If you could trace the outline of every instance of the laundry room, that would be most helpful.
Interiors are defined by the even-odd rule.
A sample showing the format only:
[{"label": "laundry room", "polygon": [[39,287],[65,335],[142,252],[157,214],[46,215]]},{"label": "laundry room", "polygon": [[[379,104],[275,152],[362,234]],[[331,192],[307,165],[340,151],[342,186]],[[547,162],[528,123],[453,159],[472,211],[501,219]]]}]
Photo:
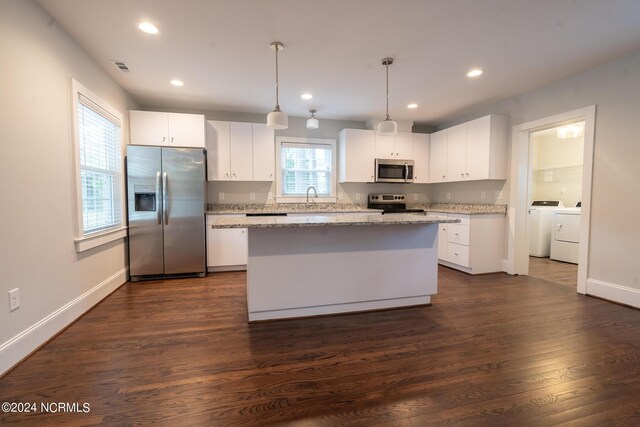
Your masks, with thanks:
[{"label": "laundry room", "polygon": [[530,133],[531,159],[530,194],[532,202],[529,215],[530,270],[532,275],[553,277],[572,285],[576,283],[580,229],[580,209],[582,197],[584,142],[584,122],[578,122]]}]

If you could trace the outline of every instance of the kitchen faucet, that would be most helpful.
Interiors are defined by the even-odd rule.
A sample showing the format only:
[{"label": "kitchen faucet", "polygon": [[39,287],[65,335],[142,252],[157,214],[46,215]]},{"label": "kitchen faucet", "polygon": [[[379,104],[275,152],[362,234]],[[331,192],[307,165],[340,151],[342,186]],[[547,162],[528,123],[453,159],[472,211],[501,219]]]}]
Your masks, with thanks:
[{"label": "kitchen faucet", "polygon": [[309,201],[309,191],[312,190],[313,190],[315,196],[313,197],[318,198],[318,195],[316,190],[313,186],[309,186],[306,193],[306,207],[308,207]]}]

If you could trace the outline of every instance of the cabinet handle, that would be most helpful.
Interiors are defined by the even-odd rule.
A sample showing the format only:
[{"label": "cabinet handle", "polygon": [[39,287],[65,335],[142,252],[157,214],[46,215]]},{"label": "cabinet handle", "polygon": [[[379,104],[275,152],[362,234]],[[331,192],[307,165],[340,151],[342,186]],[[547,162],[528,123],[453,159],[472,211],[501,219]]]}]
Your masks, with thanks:
[{"label": "cabinet handle", "polygon": [[454,253],[455,256],[458,256],[458,253]]},{"label": "cabinet handle", "polygon": [[374,176],[371,176],[371,181],[375,180],[374,179]]},{"label": "cabinet handle", "polygon": [[445,177],[445,175],[442,175],[443,180]]},{"label": "cabinet handle", "polygon": [[390,154],[393,158],[393,154],[395,153],[391,152]]},{"label": "cabinet handle", "polygon": [[229,177],[229,173],[225,173],[225,176]]},{"label": "cabinet handle", "polygon": [[233,177],[236,177],[236,175],[237,174],[233,173]]},{"label": "cabinet handle", "polygon": [[171,137],[171,142],[175,141],[174,140],[174,137]]},{"label": "cabinet handle", "polygon": [[399,153],[396,153],[397,158],[399,155]]},{"label": "cabinet handle", "polygon": [[469,173],[467,171],[466,176],[469,176]]},{"label": "cabinet handle", "polygon": [[162,140],[162,142],[165,142],[166,141],[166,137],[163,137]]},{"label": "cabinet handle", "polygon": [[464,177],[464,173],[461,173],[461,176]]}]

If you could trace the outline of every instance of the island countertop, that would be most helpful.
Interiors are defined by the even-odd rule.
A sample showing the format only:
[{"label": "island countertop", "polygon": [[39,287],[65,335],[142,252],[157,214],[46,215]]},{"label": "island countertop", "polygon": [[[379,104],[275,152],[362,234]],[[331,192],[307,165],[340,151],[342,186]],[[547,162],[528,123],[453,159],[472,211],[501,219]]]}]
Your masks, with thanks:
[{"label": "island countertop", "polygon": [[311,214],[290,216],[270,216],[248,217],[239,216],[231,217],[216,216],[209,221],[209,226],[215,229],[232,228],[267,228],[300,227],[341,226],[384,225],[433,224],[442,223],[453,223],[460,222],[458,219],[421,214],[386,214],[388,215],[357,213],[359,214],[344,214],[338,215],[334,214],[312,215]]}]

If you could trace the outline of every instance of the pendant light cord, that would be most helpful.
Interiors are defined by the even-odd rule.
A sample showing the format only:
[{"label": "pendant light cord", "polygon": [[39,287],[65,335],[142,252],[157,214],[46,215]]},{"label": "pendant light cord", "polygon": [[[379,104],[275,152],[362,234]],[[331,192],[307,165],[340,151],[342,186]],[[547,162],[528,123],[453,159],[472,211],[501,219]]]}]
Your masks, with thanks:
[{"label": "pendant light cord", "polygon": [[387,62],[386,67],[386,120],[390,120],[389,111],[389,84],[388,73],[389,65]]},{"label": "pendant light cord", "polygon": [[279,104],[279,90],[278,69],[278,54],[279,48],[276,44],[275,50],[276,60],[276,104],[274,112],[275,111],[280,111]]}]

